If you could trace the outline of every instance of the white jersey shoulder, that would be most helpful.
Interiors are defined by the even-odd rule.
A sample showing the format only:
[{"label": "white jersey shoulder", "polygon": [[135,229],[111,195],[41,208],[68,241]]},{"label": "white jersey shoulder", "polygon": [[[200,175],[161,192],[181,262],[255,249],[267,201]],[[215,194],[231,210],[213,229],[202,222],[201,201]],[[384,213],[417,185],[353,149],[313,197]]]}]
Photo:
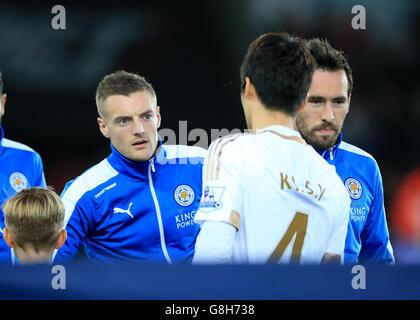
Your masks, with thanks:
[{"label": "white jersey shoulder", "polygon": [[5,147],[17,149],[26,151],[35,152],[35,150],[34,150],[28,146],[22,143],[11,140],[5,138],[2,140],[2,144],[4,148]]},{"label": "white jersey shoulder", "polygon": [[[308,174],[321,178],[325,178],[326,171],[331,176],[335,183],[341,181],[335,171],[334,166],[328,164],[311,146],[306,144],[300,135],[290,129],[277,130],[270,128],[256,133],[240,133],[221,138],[213,142],[210,146],[207,165],[211,167],[210,169],[217,170],[221,167],[229,167],[234,171],[248,170],[243,174],[267,170],[276,170],[276,166],[284,167],[287,166],[294,170],[300,171],[304,170]],[[298,167],[299,163],[305,164]]]},{"label": "white jersey shoulder", "polygon": [[250,146],[245,137],[250,134],[242,133],[238,133],[236,134],[228,135],[217,139],[211,143],[204,165],[204,179],[215,179],[219,174],[221,167],[226,170],[240,171],[245,164],[244,162],[246,158],[245,148]]}]

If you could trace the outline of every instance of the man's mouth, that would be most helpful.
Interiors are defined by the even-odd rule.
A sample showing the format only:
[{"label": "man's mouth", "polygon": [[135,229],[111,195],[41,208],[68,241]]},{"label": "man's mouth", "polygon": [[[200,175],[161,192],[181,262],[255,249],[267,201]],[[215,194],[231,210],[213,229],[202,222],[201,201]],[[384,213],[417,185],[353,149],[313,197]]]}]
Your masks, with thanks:
[{"label": "man's mouth", "polygon": [[316,131],[322,135],[327,135],[335,133],[335,130],[331,128],[324,128],[316,130]]},{"label": "man's mouth", "polygon": [[140,140],[136,140],[132,145],[133,147],[137,149],[141,149],[145,147],[147,145],[148,141],[145,139],[138,139]]}]

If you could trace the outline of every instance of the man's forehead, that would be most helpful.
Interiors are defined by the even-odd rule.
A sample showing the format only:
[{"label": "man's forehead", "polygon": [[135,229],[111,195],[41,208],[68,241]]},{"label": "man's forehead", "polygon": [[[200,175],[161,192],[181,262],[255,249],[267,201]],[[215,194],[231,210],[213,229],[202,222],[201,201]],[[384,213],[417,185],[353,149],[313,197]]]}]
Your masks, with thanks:
[{"label": "man's forehead", "polygon": [[331,96],[342,95],[346,96],[348,87],[348,80],[345,71],[342,69],[333,71],[318,69],[314,72],[312,79],[311,85],[307,96],[319,95],[320,96]]},{"label": "man's forehead", "polygon": [[143,114],[149,112],[156,112],[157,109],[156,100],[153,96],[146,91],[138,91],[127,95],[123,95],[117,94],[108,96],[103,102],[102,113],[105,118],[113,119],[117,117]]},{"label": "man's forehead", "polygon": [[142,91],[138,91],[140,92],[135,92],[128,95],[123,95],[117,94],[108,96],[104,101],[104,107],[107,109],[111,109],[134,108],[149,109],[156,110],[156,100],[148,92]]},{"label": "man's forehead", "polygon": [[111,94],[103,101],[107,104],[116,102],[123,103],[136,103],[143,102],[150,103],[151,106],[153,106],[155,100],[150,93],[144,90],[143,91],[139,91],[133,92],[127,95],[123,94]]}]

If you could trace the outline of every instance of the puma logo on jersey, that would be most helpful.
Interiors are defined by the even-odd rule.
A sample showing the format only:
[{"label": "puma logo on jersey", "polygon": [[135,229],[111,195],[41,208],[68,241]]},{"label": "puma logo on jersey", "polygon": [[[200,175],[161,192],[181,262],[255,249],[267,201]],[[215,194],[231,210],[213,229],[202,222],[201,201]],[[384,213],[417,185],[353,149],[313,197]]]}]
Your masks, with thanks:
[{"label": "puma logo on jersey", "polygon": [[132,203],[131,201],[128,208],[129,209],[114,208],[113,213],[125,213],[131,217],[132,219],[133,217],[133,216],[130,211],[130,210]]}]

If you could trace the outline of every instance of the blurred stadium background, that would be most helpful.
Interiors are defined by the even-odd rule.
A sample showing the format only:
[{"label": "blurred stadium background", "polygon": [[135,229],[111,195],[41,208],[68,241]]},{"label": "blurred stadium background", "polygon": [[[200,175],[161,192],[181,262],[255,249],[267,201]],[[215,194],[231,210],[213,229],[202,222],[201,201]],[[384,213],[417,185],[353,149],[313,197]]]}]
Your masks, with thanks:
[{"label": "blurred stadium background", "polygon": [[[419,97],[420,87],[419,68],[420,46],[420,2],[403,0],[340,1],[336,0],[224,0],[202,1],[32,1],[22,2],[5,0],[0,3],[0,69],[3,73],[4,91],[8,96],[3,124],[6,137],[25,143],[39,152],[43,159],[47,182],[60,194],[64,184],[107,156],[110,147],[97,128],[94,96],[97,84],[105,75],[118,69],[138,72],[152,82],[157,94],[162,116],[162,127],[178,131],[179,121],[188,121],[188,130],[203,128],[209,133],[211,128],[244,129],[245,125],[239,98],[239,67],[249,42],[262,33],[273,31],[285,31],[305,38],[318,37],[327,38],[333,46],[345,52],[353,69],[354,85],[351,108],[343,129],[345,140],[364,149],[376,158],[383,176],[386,208],[391,237],[397,262],[420,262],[420,174],[411,178],[407,188],[402,186],[408,175],[420,166],[420,149],[418,144],[420,119]],[[66,30],[53,30],[51,9],[58,3],[66,8]],[[359,4],[366,8],[366,30],[354,30],[351,25],[353,6]]]}]

